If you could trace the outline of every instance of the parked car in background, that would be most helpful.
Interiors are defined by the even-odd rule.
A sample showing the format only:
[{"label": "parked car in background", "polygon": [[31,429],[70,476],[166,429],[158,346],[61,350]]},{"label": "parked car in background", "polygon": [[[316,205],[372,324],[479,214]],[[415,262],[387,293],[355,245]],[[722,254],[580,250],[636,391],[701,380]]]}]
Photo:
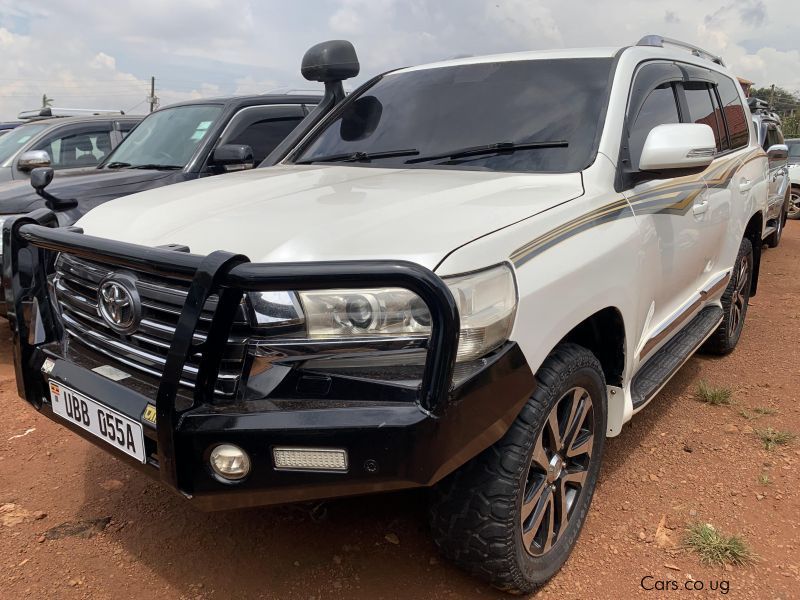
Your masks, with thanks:
[{"label": "parked car in background", "polygon": [[786,139],[786,143],[789,149],[789,163],[790,193],[790,203],[788,213],[788,219],[800,219],[800,138]]},{"label": "parked car in background", "polygon": [[[460,59],[396,70],[373,78],[336,106],[327,101],[343,95],[341,81],[360,72],[352,45],[338,40],[313,47],[303,59],[303,75],[326,85],[322,119],[276,165],[149,191],[107,203],[78,220],[75,230],[55,229],[54,213],[43,209],[5,222],[3,238],[18,391],[37,410],[181,494],[186,502],[210,510],[304,501],[435,485],[430,528],[442,553],[465,569],[508,592],[529,593],[556,573],[577,543],[598,480],[605,441],[644,408],[697,349],[723,355],[734,350],[742,333],[750,296],[757,291],[762,239],[767,223],[767,161],[786,150],[760,148],[740,86],[718,58],[692,45],[648,35],[633,46],[536,52]],[[41,439],[36,451],[44,453],[54,440]]]},{"label": "parked car in background", "polygon": [[0,123],[0,137],[8,133],[23,123],[18,121],[19,122],[10,122]]},{"label": "parked car in background", "polygon": [[[57,200],[72,201],[56,206],[36,192],[27,181],[0,185],[0,225],[7,218],[47,206],[55,209],[60,226],[69,225],[100,204],[133,193],[234,170],[250,169],[262,162],[288,134],[292,132],[322,97],[311,94],[276,94],[191,101],[175,104],[150,114],[106,158],[100,166],[81,176],[57,179],[46,188],[46,194]],[[4,294],[0,289],[0,315],[5,314]]]},{"label": "parked car in background", "polygon": [[[72,223],[97,205],[112,199],[153,188],[234,170],[248,169],[257,165],[285,138],[319,101],[321,96],[312,95],[275,94],[190,101],[168,106],[152,113],[97,166],[76,177],[56,179],[47,188],[47,193],[58,198],[76,200],[74,207],[59,211],[59,222],[64,226]],[[13,185],[0,185],[0,223],[10,215],[24,213],[46,205],[46,201],[29,185]]]},{"label": "parked car in background", "polygon": [[117,115],[62,117],[35,120],[19,125],[0,138],[0,183],[17,180],[27,180],[32,169],[38,167],[52,167],[58,176],[83,174],[97,167],[122,140],[127,133],[141,120],[141,116]]},{"label": "parked car in background", "polygon": [[791,204],[788,165],[789,150],[784,139],[779,116],[768,108],[768,104],[764,101],[756,98],[749,98],[747,103],[750,107],[758,141],[762,148],[770,154],[768,183],[769,193],[769,207],[767,215],[767,227],[764,233],[764,241],[771,247],[777,247],[780,242],[783,228],[788,217]]}]

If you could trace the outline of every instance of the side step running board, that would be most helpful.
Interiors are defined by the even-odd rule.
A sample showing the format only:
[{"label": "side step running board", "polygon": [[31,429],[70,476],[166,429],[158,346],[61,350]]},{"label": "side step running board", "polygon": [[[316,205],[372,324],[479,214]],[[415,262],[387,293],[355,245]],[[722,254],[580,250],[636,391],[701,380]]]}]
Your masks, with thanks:
[{"label": "side step running board", "polygon": [[669,380],[715,330],[723,318],[723,310],[716,306],[709,306],[700,311],[692,320],[661,348],[641,367],[633,379],[632,386],[632,396],[634,409],[638,408],[653,398]]}]

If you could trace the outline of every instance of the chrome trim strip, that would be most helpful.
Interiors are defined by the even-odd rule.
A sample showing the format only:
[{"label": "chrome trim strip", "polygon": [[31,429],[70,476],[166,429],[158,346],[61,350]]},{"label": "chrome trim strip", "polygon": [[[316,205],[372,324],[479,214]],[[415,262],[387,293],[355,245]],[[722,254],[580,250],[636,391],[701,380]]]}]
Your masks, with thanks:
[{"label": "chrome trim strip", "polygon": [[669,318],[657,328],[642,348],[640,352],[640,360],[649,356],[656,347],[673,333],[700,308],[714,295],[725,288],[730,280],[733,271],[726,271],[711,279],[705,288],[695,294]]}]

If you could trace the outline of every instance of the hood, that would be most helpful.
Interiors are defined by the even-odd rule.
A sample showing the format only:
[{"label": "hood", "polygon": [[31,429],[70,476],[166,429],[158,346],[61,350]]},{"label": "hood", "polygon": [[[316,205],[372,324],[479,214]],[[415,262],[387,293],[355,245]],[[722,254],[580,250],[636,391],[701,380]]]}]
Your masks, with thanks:
[{"label": "hood", "polygon": [[410,260],[433,269],[449,252],[475,239],[583,194],[581,174],[515,174],[443,169],[393,169],[347,166],[297,166],[289,165],[258,169],[179,184],[115,200],[95,209],[78,222],[86,234],[144,245],[185,244],[196,254],[206,254],[218,249],[241,253],[258,262],[388,259]]},{"label": "hood", "polygon": [[[103,198],[108,199],[136,193],[152,187],[152,182],[169,177],[175,178],[176,172],[151,170],[121,170],[98,169],[96,173],[71,176],[57,175],[46,190],[57,197],[65,199],[77,199],[81,202],[90,199]],[[30,185],[30,181],[26,180],[0,184],[0,214],[26,213],[37,208],[44,206],[44,202]]]}]

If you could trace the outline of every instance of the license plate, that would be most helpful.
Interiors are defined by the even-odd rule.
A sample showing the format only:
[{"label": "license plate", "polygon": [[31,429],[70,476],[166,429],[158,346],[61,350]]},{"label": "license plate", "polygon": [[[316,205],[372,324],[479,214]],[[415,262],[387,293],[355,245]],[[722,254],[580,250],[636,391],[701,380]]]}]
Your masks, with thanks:
[{"label": "license plate", "polygon": [[66,420],[79,426],[105,441],[119,450],[137,459],[142,463],[146,463],[143,430],[141,424],[98,402],[59,383],[51,381],[49,386],[53,412]]}]

